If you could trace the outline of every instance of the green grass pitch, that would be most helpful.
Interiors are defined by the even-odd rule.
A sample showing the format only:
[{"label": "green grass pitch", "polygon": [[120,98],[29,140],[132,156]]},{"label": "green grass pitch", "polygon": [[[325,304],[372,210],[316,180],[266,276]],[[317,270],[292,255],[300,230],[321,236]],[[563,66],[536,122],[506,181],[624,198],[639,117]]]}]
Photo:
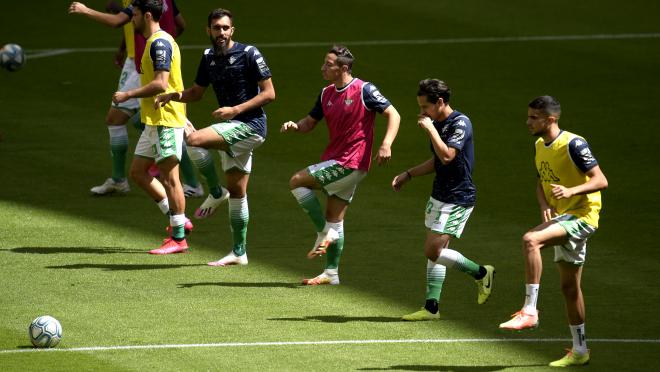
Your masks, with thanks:
[{"label": "green grass pitch", "polygon": [[[217,269],[204,264],[227,253],[231,240],[226,211],[196,223],[190,254],[156,257],[145,254],[163,238],[166,220],[136,184],[127,197],[90,197],[88,189],[108,176],[110,166],[104,117],[118,77],[110,51],[89,50],[117,46],[122,33],[66,13],[69,1],[11,2],[0,15],[0,44],[15,42],[26,48],[29,60],[21,72],[0,71],[0,327],[0,371],[53,370],[135,371],[152,370],[262,370],[455,371],[542,370],[571,344],[551,251],[544,253],[545,268],[540,294],[541,326],[536,331],[517,334],[500,333],[496,326],[520,307],[524,293],[520,236],[540,219],[534,195],[533,141],[525,127],[527,101],[540,94],[553,94],[563,103],[562,128],[585,135],[609,180],[600,228],[591,241],[583,282],[587,311],[587,332],[592,352],[591,370],[652,370],[660,364],[659,278],[660,247],[654,234],[659,224],[658,169],[660,73],[660,4],[649,0],[612,1],[496,2],[483,0],[441,1],[338,0],[330,3],[303,1],[227,1],[219,3],[178,1],[188,27],[178,42],[183,48],[184,82],[192,83],[201,50],[208,42],[204,30],[207,14],[214,5],[230,8],[236,15],[236,40],[259,46],[271,67],[278,100],[268,106],[269,137],[256,152],[249,194],[248,267]],[[346,243],[341,265],[341,286],[316,288],[298,286],[301,278],[319,274],[322,263],[304,258],[314,238],[312,225],[287,190],[292,173],[318,160],[328,137],[323,124],[307,136],[278,134],[280,124],[306,115],[323,83],[319,70],[326,50],[337,41],[345,42],[357,57],[353,75],[375,83],[397,108],[403,118],[390,165],[374,168],[360,186],[346,218]],[[474,283],[459,272],[449,271],[441,303],[442,321],[405,324],[398,319],[423,303],[425,273],[423,211],[433,178],[418,178],[396,195],[388,185],[395,174],[429,157],[428,140],[415,124],[417,82],[425,77],[443,78],[454,91],[452,107],[468,114],[474,123],[478,203],[462,238],[451,246],[479,262],[493,264],[498,272],[491,301],[478,307]],[[64,339],[53,352],[33,351],[26,333],[31,320],[44,313],[58,318],[64,329]],[[198,127],[210,124],[215,102],[209,91],[202,103],[189,105],[190,118]],[[43,57],[44,50],[80,47],[80,51]],[[383,138],[383,119],[377,123],[376,144]],[[202,201],[188,200],[189,215]],[[87,3],[98,10],[106,2],[95,0]],[[131,149],[137,136],[131,128]]]}]

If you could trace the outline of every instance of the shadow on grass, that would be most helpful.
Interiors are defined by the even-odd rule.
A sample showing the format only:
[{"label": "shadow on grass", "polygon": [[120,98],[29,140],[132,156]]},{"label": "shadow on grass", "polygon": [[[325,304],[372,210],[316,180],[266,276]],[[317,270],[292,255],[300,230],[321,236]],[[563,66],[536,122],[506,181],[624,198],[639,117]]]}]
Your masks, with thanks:
[{"label": "shadow on grass", "polygon": [[125,271],[148,270],[179,269],[177,268],[190,267],[205,266],[201,264],[70,264],[72,265],[50,266],[46,266],[47,269],[67,269],[71,270],[78,269],[100,269],[104,271]]},{"label": "shadow on grass", "polygon": [[295,283],[277,282],[202,282],[200,283],[188,283],[178,284],[178,288],[190,288],[200,286],[210,286],[231,287],[254,288],[297,288],[301,286]]},{"label": "shadow on grass", "polygon": [[328,315],[326,316],[307,316],[299,318],[270,318],[267,320],[288,321],[313,321],[329,323],[341,323],[354,322],[358,321],[365,322],[386,323],[391,322],[405,322],[399,317],[377,317],[379,316],[371,317],[350,317],[339,315]]},{"label": "shadow on grass", "polygon": [[369,371],[385,371],[392,370],[415,371],[448,371],[459,372],[496,371],[505,370],[510,368],[531,367],[536,367],[547,366],[540,364],[534,365],[520,365],[498,366],[447,366],[425,365],[394,365],[384,368],[359,368],[356,370]]},{"label": "shadow on grass", "polygon": [[23,254],[57,254],[66,253],[73,254],[71,253],[88,254],[98,254],[135,253],[146,254],[146,250],[127,249],[115,247],[15,247],[17,248],[5,249],[1,249],[0,251],[4,251]]}]

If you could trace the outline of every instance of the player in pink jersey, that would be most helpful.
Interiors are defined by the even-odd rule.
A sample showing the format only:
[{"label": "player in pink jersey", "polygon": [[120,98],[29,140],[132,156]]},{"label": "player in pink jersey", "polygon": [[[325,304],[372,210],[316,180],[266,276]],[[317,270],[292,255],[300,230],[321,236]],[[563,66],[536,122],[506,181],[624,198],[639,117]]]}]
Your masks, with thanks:
[{"label": "player in pink jersey", "polygon": [[[294,174],[290,181],[291,192],[305,212],[310,216],[317,230],[317,238],[312,249],[308,254],[308,258],[313,258],[327,253],[325,269],[321,274],[311,279],[303,279],[303,285],[339,284],[338,267],[344,243],[343,220],[358,184],[366,175],[370,167],[376,112],[382,114],[387,121],[386,133],[375,157],[379,165],[387,163],[391,157],[391,147],[399,128],[400,116],[395,108],[379,91],[373,84],[361,80],[352,76],[353,54],[343,45],[334,45],[326,55],[321,70],[324,79],[332,83],[321,90],[314,107],[307,116],[296,122],[288,121],[282,125],[281,132],[294,131],[305,133],[311,131],[321,119],[325,118],[329,133],[330,142],[321,157],[321,163],[312,165]],[[328,195],[325,216],[319,201],[315,194],[315,189],[320,189]]]}]

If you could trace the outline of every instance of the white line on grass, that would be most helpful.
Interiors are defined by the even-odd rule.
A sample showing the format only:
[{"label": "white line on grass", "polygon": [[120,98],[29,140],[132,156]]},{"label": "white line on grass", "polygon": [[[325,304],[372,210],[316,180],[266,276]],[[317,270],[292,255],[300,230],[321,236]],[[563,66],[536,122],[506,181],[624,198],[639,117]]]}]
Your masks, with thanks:
[{"label": "white line on grass", "polygon": [[[522,338],[518,339],[506,338],[475,338],[471,339],[420,339],[378,340],[345,340],[323,341],[296,341],[274,342],[241,342],[219,343],[193,344],[137,345],[113,346],[104,346],[69,348],[63,348],[41,349],[37,348],[15,349],[10,349],[0,350],[0,354],[7,354],[37,352],[75,352],[98,351],[128,350],[145,349],[149,350],[158,349],[209,348],[242,347],[294,346],[340,345],[345,344],[404,344],[427,343],[529,343],[556,342],[571,342],[571,339],[557,338]],[[660,344],[660,339],[589,339],[589,343],[617,343],[640,344]]]},{"label": "white line on grass", "polygon": [[[499,43],[518,42],[541,41],[572,41],[638,39],[660,38],[660,33],[627,33],[623,34],[603,34],[581,35],[561,35],[494,37],[456,38],[432,39],[400,40],[379,40],[345,41],[340,43],[351,46],[407,45],[452,44],[485,43]],[[61,49],[43,49],[27,50],[29,59],[36,59],[71,53],[83,53],[112,52],[117,50],[117,48],[65,48]],[[334,42],[324,41],[322,42],[298,42],[276,43],[260,43],[258,48],[290,48],[313,47],[326,47]],[[203,49],[208,48],[208,45],[181,45],[180,49]]]}]

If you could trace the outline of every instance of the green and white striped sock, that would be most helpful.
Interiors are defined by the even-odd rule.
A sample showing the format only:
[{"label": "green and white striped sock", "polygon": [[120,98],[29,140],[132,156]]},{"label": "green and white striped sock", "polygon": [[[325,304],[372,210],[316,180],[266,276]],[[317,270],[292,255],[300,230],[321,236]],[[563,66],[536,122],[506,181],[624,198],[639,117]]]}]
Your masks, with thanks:
[{"label": "green and white striped sock", "polygon": [[436,262],[437,263],[443,265],[450,268],[454,268],[471,276],[476,279],[480,274],[480,265],[463,256],[460,252],[447,248],[443,248],[440,255]]},{"label": "green and white striped sock", "polygon": [[108,125],[108,126],[112,164],[112,179],[117,183],[126,179],[125,165],[128,148],[128,133],[125,125]]},{"label": "green and white striped sock", "polygon": [[247,229],[249,218],[249,213],[247,196],[240,198],[230,198],[228,202],[229,206],[230,224],[233,237],[233,242],[234,244],[232,250],[236,256],[240,256],[246,254],[246,243]]},{"label": "green and white striped sock", "polygon": [[428,260],[427,263],[427,278],[426,299],[439,301],[441,294],[442,289],[446,274],[446,268],[444,265],[435,263],[435,262]]},{"label": "green and white striped sock", "polygon": [[315,226],[317,232],[323,231],[326,223],[322,208],[318,199],[314,191],[311,189],[303,187],[292,189],[291,192],[304,212],[308,214]]}]

